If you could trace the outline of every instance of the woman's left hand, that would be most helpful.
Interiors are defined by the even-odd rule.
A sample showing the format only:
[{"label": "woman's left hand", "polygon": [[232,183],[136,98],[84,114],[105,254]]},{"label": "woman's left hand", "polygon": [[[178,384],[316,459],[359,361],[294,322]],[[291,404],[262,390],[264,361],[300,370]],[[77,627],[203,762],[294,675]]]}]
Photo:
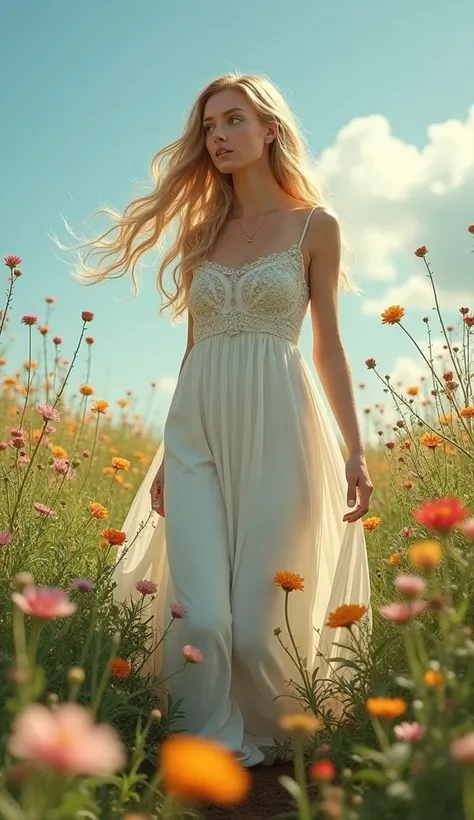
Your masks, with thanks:
[{"label": "woman's left hand", "polygon": [[355,522],[368,512],[370,499],[373,490],[373,486],[370,479],[365,458],[361,453],[350,457],[346,463],[347,495],[348,507],[356,507],[351,512],[347,513],[343,516],[343,521],[350,523]]}]

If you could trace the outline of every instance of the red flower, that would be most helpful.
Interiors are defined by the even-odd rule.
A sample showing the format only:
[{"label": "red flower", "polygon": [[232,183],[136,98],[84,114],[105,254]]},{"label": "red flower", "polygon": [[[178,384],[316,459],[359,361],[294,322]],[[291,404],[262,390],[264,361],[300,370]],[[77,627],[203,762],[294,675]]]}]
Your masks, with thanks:
[{"label": "red flower", "polygon": [[428,251],[427,247],[423,245],[418,248],[414,252],[416,256],[421,258],[425,256],[428,252]]},{"label": "red flower", "polygon": [[368,369],[374,369],[376,366],[376,361],[374,358],[370,358],[366,360],[365,363]]},{"label": "red flower", "polygon": [[472,224],[468,226],[468,231],[472,234],[474,234],[474,224]]},{"label": "red flower", "polygon": [[22,316],[21,321],[24,324],[30,326],[36,324],[38,320],[38,317],[34,315],[30,314],[26,314]]},{"label": "red flower", "polygon": [[82,320],[85,322],[90,322],[92,321],[94,317],[94,313],[93,313],[89,311],[82,311],[81,316]]},{"label": "red flower", "polygon": [[322,783],[328,783],[333,781],[336,773],[336,768],[332,761],[327,759],[323,759],[316,762],[311,765],[309,771],[311,778],[316,781]]},{"label": "red flower", "polygon": [[473,326],[474,326],[474,315],[465,315],[463,320],[466,325],[470,328]]},{"label": "red flower", "polygon": [[5,265],[12,269],[16,267],[21,264],[22,260],[19,256],[15,255],[9,255],[4,258]]},{"label": "red flower", "polygon": [[459,311],[463,316],[469,313],[469,308],[467,307],[462,307],[458,309],[460,310]]},{"label": "red flower", "polygon": [[464,507],[459,499],[455,497],[446,497],[423,503],[419,508],[413,511],[414,518],[429,529],[442,533],[446,533],[456,528],[468,515],[468,509]]}]

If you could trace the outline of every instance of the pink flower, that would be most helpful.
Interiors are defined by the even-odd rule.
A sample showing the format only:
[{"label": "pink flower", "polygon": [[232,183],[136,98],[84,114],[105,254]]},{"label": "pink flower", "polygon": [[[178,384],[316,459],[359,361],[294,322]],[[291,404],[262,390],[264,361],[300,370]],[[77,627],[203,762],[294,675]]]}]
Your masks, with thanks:
[{"label": "pink flower", "polygon": [[72,580],[71,585],[71,590],[79,591],[83,593],[92,591],[96,585],[93,581],[89,579],[78,578]]},{"label": "pink flower", "polygon": [[48,424],[45,429],[45,433],[50,435],[56,432],[56,428],[52,425]]},{"label": "pink flower", "polygon": [[19,256],[15,255],[9,255],[4,258],[5,265],[12,269],[20,265],[22,261],[22,260]]},{"label": "pink flower", "polygon": [[22,316],[21,321],[24,325],[31,326],[37,323],[39,318],[35,315],[31,314],[26,314]]},{"label": "pink flower", "polygon": [[28,441],[28,436],[27,432],[23,429],[11,429],[10,433],[12,438],[13,446],[19,449],[27,445]]},{"label": "pink flower", "polygon": [[203,656],[200,650],[190,645],[185,645],[183,648],[182,653],[188,663],[196,664],[203,662]]},{"label": "pink flower", "polygon": [[43,418],[43,421],[51,421],[60,422],[60,414],[56,409],[49,405],[41,405],[37,404],[36,409],[37,413]]},{"label": "pink flower", "polygon": [[30,460],[29,456],[25,454],[21,454],[18,458],[17,460],[17,464],[19,467],[23,467],[27,465],[30,461]]},{"label": "pink flower", "polygon": [[55,336],[53,339],[53,341],[54,345],[58,346],[62,344],[63,340],[63,338],[59,336]]},{"label": "pink flower", "polygon": [[11,736],[8,742],[8,750],[14,757],[39,763],[59,773],[66,775],[84,775],[101,776],[113,774],[124,766],[126,761],[125,751],[114,729],[106,724],[94,724],[91,715],[85,708],[73,703],[66,703],[58,706],[53,710],[39,704],[30,704],[15,719]]},{"label": "pink flower", "polygon": [[4,441],[1,441],[0,444],[0,451],[4,451],[4,450],[8,449],[8,443]]},{"label": "pink flower", "polygon": [[426,733],[426,728],[418,723],[416,722],[402,722],[402,723],[394,727],[394,733],[398,740],[406,743],[422,741]]},{"label": "pink flower", "polygon": [[66,479],[70,479],[75,478],[75,472],[67,459],[54,459],[51,466],[59,473],[66,477]]},{"label": "pink flower", "polygon": [[12,540],[12,536],[9,532],[5,531],[0,531],[0,546],[6,546],[10,544]]},{"label": "pink flower", "polygon": [[92,321],[94,317],[94,313],[93,313],[89,311],[82,311],[81,316],[82,320],[85,322],[90,322]]},{"label": "pink flower", "polygon": [[457,761],[470,763],[474,762],[474,732],[471,732],[459,738],[452,742],[450,746],[450,753]]},{"label": "pink flower", "polygon": [[379,609],[380,614],[386,619],[394,623],[406,623],[412,618],[418,616],[427,606],[427,601],[414,601],[409,603],[394,603],[384,606]]},{"label": "pink flower", "polygon": [[138,592],[140,592],[143,596],[155,594],[157,591],[157,585],[149,580],[143,580],[136,582],[135,586]]},{"label": "pink flower", "polygon": [[404,596],[408,598],[419,597],[425,592],[426,586],[426,581],[420,576],[408,574],[398,574],[394,580],[394,584],[397,590]]},{"label": "pink flower", "polygon": [[51,507],[38,502],[34,502],[33,506],[36,511],[46,516],[50,516],[53,517],[58,515]]},{"label": "pink flower", "polygon": [[474,541],[474,518],[470,518],[461,524],[461,529],[466,538],[471,541]]},{"label": "pink flower", "polygon": [[404,526],[399,532],[400,535],[407,538],[412,536],[413,534],[413,528],[409,526]]},{"label": "pink flower", "polygon": [[46,620],[62,617],[70,616],[76,611],[77,605],[69,600],[63,589],[43,586],[37,586],[32,584],[26,586],[21,593],[15,591],[12,595],[13,602],[24,612],[30,616]]},{"label": "pink flower", "polygon": [[181,619],[185,617],[188,611],[182,606],[176,603],[173,604],[171,604],[170,609],[171,614],[174,619]]}]

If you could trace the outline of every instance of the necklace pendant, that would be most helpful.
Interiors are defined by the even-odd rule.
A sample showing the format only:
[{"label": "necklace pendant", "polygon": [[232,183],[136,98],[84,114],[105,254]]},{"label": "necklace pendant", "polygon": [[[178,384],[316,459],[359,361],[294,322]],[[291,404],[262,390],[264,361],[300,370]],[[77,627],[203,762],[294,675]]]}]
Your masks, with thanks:
[{"label": "necklace pendant", "polygon": [[252,241],[252,237],[250,236],[246,236],[246,241],[247,243],[251,243]]}]

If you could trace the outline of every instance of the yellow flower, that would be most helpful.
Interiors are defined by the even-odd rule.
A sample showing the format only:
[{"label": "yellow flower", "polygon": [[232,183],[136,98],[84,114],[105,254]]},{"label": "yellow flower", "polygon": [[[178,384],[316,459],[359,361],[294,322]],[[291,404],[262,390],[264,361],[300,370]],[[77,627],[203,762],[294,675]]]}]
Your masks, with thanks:
[{"label": "yellow flower", "polygon": [[381,316],[382,320],[382,324],[389,324],[393,325],[400,322],[403,317],[405,313],[404,308],[399,305],[395,305],[387,308],[382,312]]},{"label": "yellow flower", "polygon": [[58,445],[55,445],[51,446],[51,452],[54,457],[58,459],[66,459],[68,455],[67,451],[62,447]]},{"label": "yellow flower", "polygon": [[311,713],[308,712],[304,713],[298,713],[283,715],[279,721],[279,725],[282,730],[288,732],[297,733],[316,732],[322,725],[321,719]]},{"label": "yellow flower", "polygon": [[362,522],[363,529],[367,531],[371,531],[375,529],[379,526],[381,522],[381,518],[377,517],[378,516],[374,516],[366,519]]},{"label": "yellow flower", "polygon": [[92,404],[91,410],[99,414],[106,414],[109,408],[109,403],[105,400],[98,399]]},{"label": "yellow flower", "polygon": [[411,564],[416,567],[427,568],[433,568],[438,566],[442,562],[443,551],[441,543],[435,540],[425,540],[416,542],[412,544],[408,551],[408,558]]},{"label": "yellow flower", "polygon": [[130,462],[126,459],[118,457],[113,457],[111,461],[111,466],[116,470],[128,470],[130,466]]},{"label": "yellow flower", "polygon": [[326,625],[331,628],[349,627],[362,619],[362,618],[368,611],[366,605],[350,604],[345,604],[338,607],[335,611],[330,614]]},{"label": "yellow flower", "polygon": [[434,449],[439,446],[443,443],[444,439],[435,433],[424,433],[419,439],[420,444],[424,446],[429,448]]},{"label": "yellow flower", "polygon": [[424,681],[428,687],[436,687],[442,685],[444,681],[444,677],[442,673],[439,672],[432,669],[427,669],[424,674]]},{"label": "yellow flower", "polygon": [[446,426],[450,424],[453,420],[454,419],[454,415],[452,412],[447,414],[443,414],[439,417],[439,421],[442,426]]},{"label": "yellow flower", "polygon": [[373,698],[369,698],[366,703],[367,709],[372,716],[381,719],[393,719],[401,717],[407,711],[407,705],[405,701],[400,698],[382,697],[375,697]]},{"label": "yellow flower", "polygon": [[460,414],[462,417],[469,418],[473,418],[474,416],[474,406],[468,406],[466,407],[461,409]]},{"label": "yellow flower", "polygon": [[248,795],[251,783],[251,776],[247,768],[241,767],[233,754],[221,744],[203,737],[181,734],[177,734],[167,738],[162,744],[160,752],[160,767],[163,777],[163,782],[166,793],[173,794],[185,801],[193,802],[210,801],[215,804],[229,806],[241,803]]},{"label": "yellow flower", "polygon": [[94,389],[91,385],[87,384],[82,384],[79,389],[79,392],[83,395],[87,397],[92,395],[94,393]]},{"label": "yellow flower", "polygon": [[109,514],[107,508],[98,502],[89,502],[89,510],[92,517],[99,520],[103,520],[107,519]]},{"label": "yellow flower", "polygon": [[274,583],[282,588],[285,592],[290,592],[295,590],[304,591],[304,579],[299,574],[287,571],[280,571],[275,573],[274,579]]}]

